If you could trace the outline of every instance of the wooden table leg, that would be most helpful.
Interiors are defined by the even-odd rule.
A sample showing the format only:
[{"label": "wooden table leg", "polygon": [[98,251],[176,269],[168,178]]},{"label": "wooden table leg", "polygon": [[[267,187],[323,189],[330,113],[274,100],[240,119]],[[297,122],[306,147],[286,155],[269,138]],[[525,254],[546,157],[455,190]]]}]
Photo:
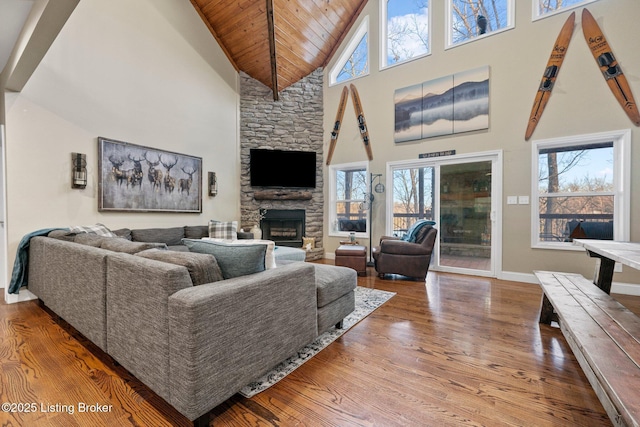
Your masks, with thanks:
[{"label": "wooden table leg", "polygon": [[552,321],[558,319],[554,314],[554,310],[552,305],[545,294],[543,294],[543,298],[542,300],[540,318],[539,323],[543,323],[549,325],[550,325]]},{"label": "wooden table leg", "polygon": [[588,251],[590,257],[595,257],[600,259],[600,265],[599,270],[594,280],[594,284],[608,294],[610,294],[611,287],[614,271],[615,265],[615,261],[598,254],[591,251]]}]

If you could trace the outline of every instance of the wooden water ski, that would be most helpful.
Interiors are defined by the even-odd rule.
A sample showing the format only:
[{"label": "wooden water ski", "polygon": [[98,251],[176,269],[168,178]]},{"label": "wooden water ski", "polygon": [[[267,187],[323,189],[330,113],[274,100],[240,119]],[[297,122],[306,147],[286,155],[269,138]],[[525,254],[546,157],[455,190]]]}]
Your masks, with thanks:
[{"label": "wooden water ski", "polygon": [[556,79],[559,71],[562,64],[572,36],[575,24],[575,11],[568,18],[562,28],[556,40],[544,72],[542,78],[539,88],[537,92],[531,112],[525,134],[525,140],[529,140],[539,121],[549,99]]},{"label": "wooden water ski", "polygon": [[330,165],[331,160],[336,146],[343,117],[346,105],[348,94],[349,93],[348,88],[344,85],[341,95],[337,113],[336,114],[333,131],[331,133],[331,140],[326,162],[326,165]]},{"label": "wooden water ski", "polygon": [[582,26],[585,39],[609,87],[620,104],[630,119],[636,126],[640,126],[640,114],[627,80],[614,56],[610,47],[597,23],[590,12],[585,8],[582,13]]},{"label": "wooden water ski", "polygon": [[355,112],[357,119],[360,132],[367,154],[369,161],[373,160],[373,155],[371,146],[367,127],[362,106],[358,92],[354,84],[350,84],[350,89]]}]

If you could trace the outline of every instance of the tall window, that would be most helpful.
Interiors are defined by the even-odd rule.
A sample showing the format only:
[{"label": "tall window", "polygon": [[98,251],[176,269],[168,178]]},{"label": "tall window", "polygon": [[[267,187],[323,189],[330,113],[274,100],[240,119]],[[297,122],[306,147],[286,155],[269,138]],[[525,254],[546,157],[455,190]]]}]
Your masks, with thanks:
[{"label": "tall window", "polygon": [[533,0],[533,14],[534,20],[546,17],[573,8],[585,5],[598,0]]},{"label": "tall window", "polygon": [[369,24],[369,19],[367,15],[360,25],[349,43],[330,72],[330,84],[337,84],[369,74],[369,40],[368,36]]},{"label": "tall window", "polygon": [[540,141],[534,144],[535,181],[534,220],[532,242],[534,246],[561,247],[570,245],[573,238],[615,239],[620,240],[628,236],[629,206],[628,197],[629,137],[628,132],[623,132],[592,135],[552,140]]},{"label": "tall window", "polygon": [[380,2],[381,6],[381,34],[383,34],[381,46],[381,68],[408,61],[428,54],[430,50],[429,45],[430,41],[429,8],[430,0],[385,0]]},{"label": "tall window", "polygon": [[448,41],[448,47],[452,47],[456,45],[471,41],[479,37],[503,31],[514,27],[514,0],[448,0]]},{"label": "tall window", "polygon": [[330,166],[331,210],[330,214],[331,234],[348,236],[351,231],[362,237],[367,236],[367,225],[369,202],[368,198],[369,192],[368,188],[369,176],[366,162],[354,163]]}]

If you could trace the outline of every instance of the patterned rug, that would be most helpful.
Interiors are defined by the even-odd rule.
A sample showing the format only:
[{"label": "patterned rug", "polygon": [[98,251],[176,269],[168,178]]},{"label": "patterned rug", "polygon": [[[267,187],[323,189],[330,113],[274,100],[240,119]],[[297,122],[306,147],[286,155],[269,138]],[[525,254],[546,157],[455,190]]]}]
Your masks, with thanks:
[{"label": "patterned rug", "polygon": [[269,388],[285,377],[330,344],[356,324],[367,316],[395,295],[396,293],[362,287],[358,286],[355,292],[355,310],[344,318],[343,329],[337,329],[333,328],[322,334],[313,342],[298,351],[297,355],[291,357],[278,365],[271,371],[266,374],[262,377],[242,388],[239,393],[245,397],[249,398]]}]

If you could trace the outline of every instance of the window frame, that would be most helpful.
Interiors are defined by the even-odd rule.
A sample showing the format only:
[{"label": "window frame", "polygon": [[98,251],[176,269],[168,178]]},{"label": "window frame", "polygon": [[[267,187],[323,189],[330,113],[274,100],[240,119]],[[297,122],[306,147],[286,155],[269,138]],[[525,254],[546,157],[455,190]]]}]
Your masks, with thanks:
[{"label": "window frame", "polygon": [[387,29],[387,5],[388,1],[379,1],[380,7],[379,14],[380,18],[379,59],[379,69],[384,70],[430,56],[432,53],[432,48],[431,44],[432,38],[432,15],[431,11],[432,4],[432,0],[427,0],[428,20],[428,35],[429,45],[426,53],[421,54],[392,64],[387,63],[387,52],[388,46]]},{"label": "window frame", "polygon": [[584,0],[574,5],[563,7],[554,11],[541,14],[539,13],[538,6],[540,0],[532,0],[532,22],[533,22],[563,13],[570,10],[585,6],[589,4],[600,0]]},{"label": "window frame", "polygon": [[453,41],[453,13],[452,0],[447,0],[445,10],[446,8],[445,19],[445,50],[447,50],[461,46],[499,34],[513,29],[516,27],[515,20],[515,0],[505,0],[508,2],[507,9],[507,13],[508,25],[500,29],[481,35],[476,36],[467,40],[455,43]]},{"label": "window frame", "polygon": [[546,193],[539,192],[539,153],[541,149],[560,148],[609,142],[613,142],[613,173],[614,221],[614,240],[619,241],[629,240],[630,232],[630,188],[631,178],[630,174],[631,160],[631,129],[621,130],[540,140],[532,141],[531,198],[531,248],[579,251],[585,251],[582,247],[576,246],[571,242],[544,242],[539,239],[539,226],[540,222],[539,209],[539,201],[541,197],[546,197]]},{"label": "window frame", "polygon": [[367,43],[367,72],[359,76],[349,78],[345,80],[338,82],[337,79],[340,73],[359,45],[365,35],[370,36],[369,25],[369,16],[366,15],[351,38],[348,44],[343,51],[329,73],[329,87],[342,84],[369,75],[371,70],[371,39],[369,36]]},{"label": "window frame", "polygon": [[[355,162],[331,165],[329,168],[329,197],[330,201],[329,214],[329,228],[328,235],[335,237],[349,237],[349,231],[339,231],[335,225],[338,219],[337,208],[337,203],[341,201],[337,197],[337,171],[359,170],[364,169],[367,178],[369,177],[369,162],[363,161]],[[366,232],[355,232],[356,238],[368,238],[370,231],[370,209],[366,209]],[[367,179],[366,186],[367,194],[371,194],[370,184],[370,180]],[[351,199],[350,202],[365,202],[365,199]]]}]

